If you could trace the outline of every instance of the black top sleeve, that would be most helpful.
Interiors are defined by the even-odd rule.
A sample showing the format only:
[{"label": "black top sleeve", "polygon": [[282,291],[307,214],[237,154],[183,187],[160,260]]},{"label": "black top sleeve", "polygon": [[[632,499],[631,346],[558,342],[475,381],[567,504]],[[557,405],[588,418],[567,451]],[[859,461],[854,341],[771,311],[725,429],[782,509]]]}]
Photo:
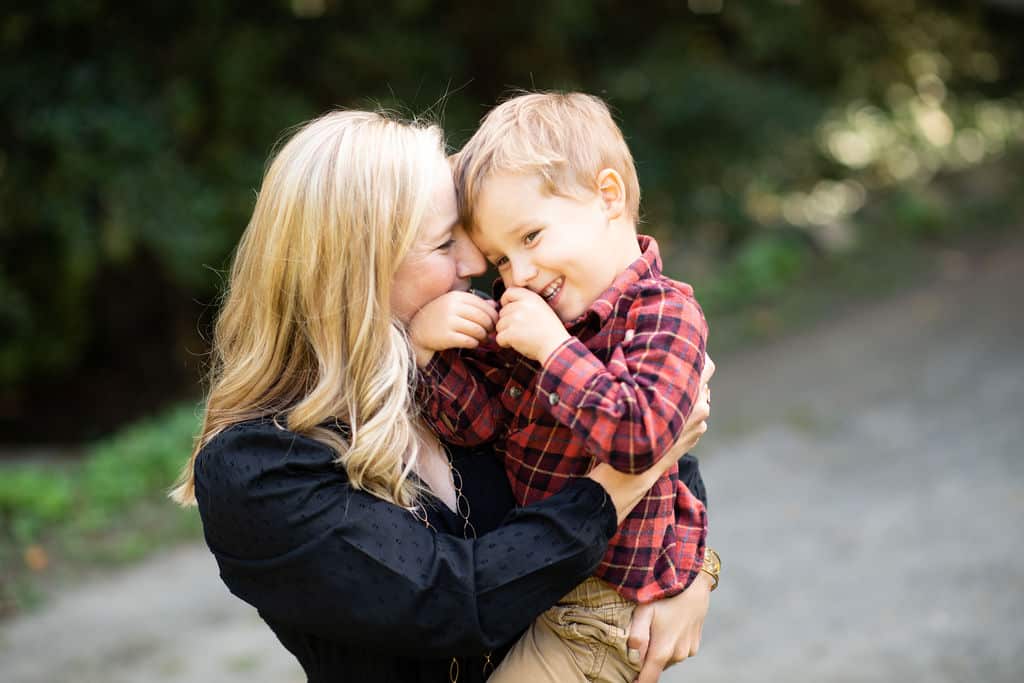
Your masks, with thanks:
[{"label": "black top sleeve", "polygon": [[218,562],[223,580],[233,593],[259,610],[262,616],[318,636],[376,649],[400,647],[405,656],[478,654],[506,643],[527,627],[536,616],[594,571],[616,529],[615,509],[603,488],[589,479],[574,480],[559,493],[541,503],[513,511],[500,527],[473,540],[433,532],[406,510],[351,487],[323,444],[263,422],[237,425],[219,435],[201,451],[195,466],[197,499],[207,542]]},{"label": "black top sleeve", "polygon": [[680,480],[687,486],[691,493],[699,499],[704,504],[706,509],[708,504],[705,486],[699,467],[699,462],[697,458],[690,454],[686,454],[678,461],[679,475]]}]

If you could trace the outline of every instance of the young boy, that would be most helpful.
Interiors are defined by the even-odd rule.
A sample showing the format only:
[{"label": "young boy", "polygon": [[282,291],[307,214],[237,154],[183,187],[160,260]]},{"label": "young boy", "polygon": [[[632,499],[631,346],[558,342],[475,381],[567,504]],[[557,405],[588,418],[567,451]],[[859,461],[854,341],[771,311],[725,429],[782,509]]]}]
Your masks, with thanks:
[{"label": "young boy", "polygon": [[[462,222],[479,248],[501,274],[499,313],[481,311],[480,306],[430,306],[410,323],[410,336],[428,393],[426,416],[444,439],[469,445],[498,439],[514,494],[521,506],[545,498],[601,460],[624,472],[635,473],[651,467],[673,445],[699,395],[708,326],[689,286],[663,277],[656,241],[637,234],[639,186],[629,149],[603,101],[585,94],[523,94],[494,108],[455,160],[454,173]],[[640,665],[627,654],[626,637],[633,606],[681,593],[700,572],[705,553],[706,519],[704,505],[689,491],[675,467],[662,477],[622,524],[595,574],[537,620],[501,665],[491,680],[633,680]]]}]

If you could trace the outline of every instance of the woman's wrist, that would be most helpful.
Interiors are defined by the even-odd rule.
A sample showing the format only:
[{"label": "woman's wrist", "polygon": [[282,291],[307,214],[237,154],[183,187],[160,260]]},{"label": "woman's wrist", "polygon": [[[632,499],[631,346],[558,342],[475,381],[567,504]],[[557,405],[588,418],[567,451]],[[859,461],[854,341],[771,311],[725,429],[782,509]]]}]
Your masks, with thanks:
[{"label": "woman's wrist", "polygon": [[630,475],[619,472],[606,463],[600,463],[585,476],[603,487],[610,499],[615,509],[617,524],[621,524],[649,489],[651,485],[641,479],[642,475]]},{"label": "woman's wrist", "polygon": [[588,475],[572,479],[558,492],[568,497],[576,504],[583,502],[592,506],[589,516],[602,523],[608,539],[615,535],[618,529],[619,522],[614,501],[607,488],[595,479]]},{"label": "woman's wrist", "polygon": [[710,583],[709,590],[712,591],[718,587],[721,565],[720,557],[716,551],[710,547],[706,547],[704,558],[700,571],[698,573],[698,578],[703,577]]},{"label": "woman's wrist", "polygon": [[694,580],[694,583],[700,586],[710,592],[717,586],[717,580],[705,571],[702,569]]}]

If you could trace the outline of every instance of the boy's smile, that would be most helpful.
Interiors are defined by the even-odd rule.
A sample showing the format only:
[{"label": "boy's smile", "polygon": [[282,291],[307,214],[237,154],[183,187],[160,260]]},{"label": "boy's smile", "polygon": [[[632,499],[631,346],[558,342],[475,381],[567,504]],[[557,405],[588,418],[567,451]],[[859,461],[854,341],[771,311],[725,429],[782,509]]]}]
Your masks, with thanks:
[{"label": "boy's smile", "polygon": [[540,296],[546,300],[552,307],[556,298],[561,292],[562,287],[564,283],[564,277],[560,277],[539,292]]},{"label": "boy's smile", "polygon": [[506,287],[525,287],[540,295],[551,307],[563,323],[570,323],[584,313],[593,303],[640,254],[633,226],[608,206],[599,193],[580,189],[579,198],[554,195],[547,191],[540,175],[497,173],[486,179],[474,212],[476,224],[471,237],[491,263],[496,266]]}]

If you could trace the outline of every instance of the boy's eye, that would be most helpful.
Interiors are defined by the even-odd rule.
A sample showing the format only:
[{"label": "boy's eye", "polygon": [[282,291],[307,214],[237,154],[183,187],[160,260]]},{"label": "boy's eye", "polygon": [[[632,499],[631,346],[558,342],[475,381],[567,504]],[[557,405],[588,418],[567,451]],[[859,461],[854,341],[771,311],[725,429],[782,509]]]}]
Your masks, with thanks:
[{"label": "boy's eye", "polygon": [[500,268],[504,267],[508,262],[507,257],[503,256],[495,259],[493,263],[495,267]]},{"label": "boy's eye", "polygon": [[524,235],[523,242],[528,245],[535,241],[539,237],[540,231],[536,230]]}]

